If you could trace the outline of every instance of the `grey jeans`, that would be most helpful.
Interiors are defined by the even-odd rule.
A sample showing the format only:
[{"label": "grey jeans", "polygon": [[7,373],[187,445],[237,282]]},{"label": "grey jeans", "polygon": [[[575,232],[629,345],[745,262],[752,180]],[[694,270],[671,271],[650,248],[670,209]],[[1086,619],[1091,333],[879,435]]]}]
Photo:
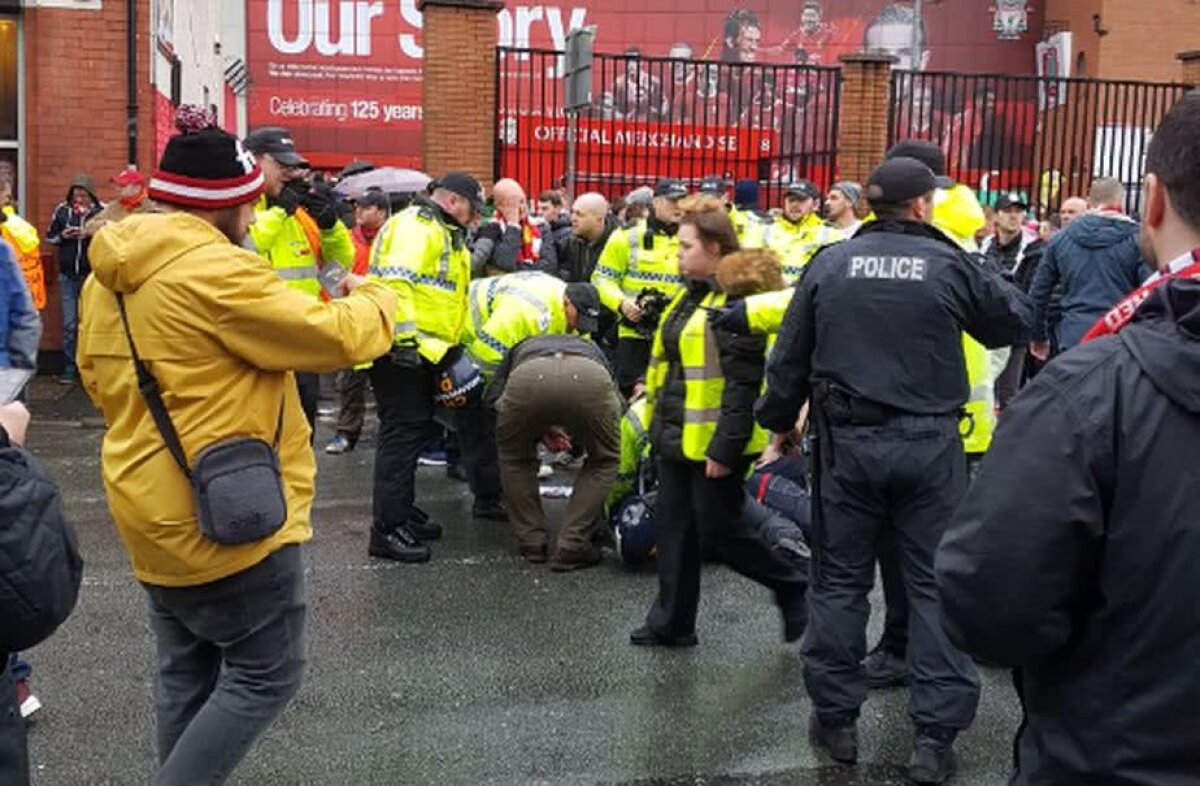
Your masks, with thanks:
[{"label": "grey jeans", "polygon": [[150,624],[156,640],[158,669],[155,688],[159,769],[154,780],[155,786],[223,784],[259,736],[273,722],[299,689],[305,664],[307,610],[300,547],[289,544],[251,568],[215,582],[194,587],[168,588],[147,585]]}]

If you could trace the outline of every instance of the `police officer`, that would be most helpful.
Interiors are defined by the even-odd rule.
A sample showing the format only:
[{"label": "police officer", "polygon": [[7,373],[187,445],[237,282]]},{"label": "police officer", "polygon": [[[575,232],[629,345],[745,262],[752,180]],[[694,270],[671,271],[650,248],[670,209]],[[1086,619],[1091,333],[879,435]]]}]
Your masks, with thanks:
[{"label": "police officer", "polygon": [[[279,127],[261,127],[250,132],[244,141],[245,148],[256,156],[264,176],[264,193],[256,207],[255,221],[246,239],[250,249],[266,258],[289,286],[316,299],[324,295],[318,276],[321,269],[328,264],[338,264],[350,271],[354,261],[354,245],[349,231],[341,221],[337,202],[331,190],[323,184],[310,185],[306,178],[310,165],[296,150],[289,130]],[[319,394],[319,375],[310,373],[295,373],[303,407],[311,429],[315,431]]]},{"label": "police officer", "polygon": [[652,317],[645,312],[644,289],[659,293],[668,301],[682,289],[682,281],[678,271],[678,224],[682,211],[678,202],[689,194],[686,186],[679,180],[664,179],[658,182],[654,189],[652,212],[646,221],[612,234],[599,259],[592,277],[604,306],[622,318],[618,333],[616,360],[618,382],[623,394],[628,396],[637,382],[645,373],[649,358],[654,325],[648,324]]},{"label": "police officer", "polygon": [[755,425],[752,410],[763,380],[766,340],[764,336],[737,335],[712,328],[708,312],[749,293],[782,286],[777,259],[762,250],[739,251],[734,228],[726,211],[716,201],[704,198],[706,204],[685,213],[680,230],[680,270],[688,282],[666,311],[656,334],[645,394],[651,414],[650,439],[657,458],[659,486],[656,507],[659,591],[643,625],[629,635],[636,646],[694,647],[702,557],[706,542],[717,559],[773,591],[783,616],[785,640],[793,641],[801,636],[806,620],[803,597],[807,584],[807,568],[774,548],[763,529],[755,526],[745,517],[747,497],[742,485],[747,469],[766,444],[767,435]]},{"label": "police officer", "polygon": [[369,550],[370,555],[405,562],[422,562],[430,559],[430,550],[423,542],[441,538],[441,527],[425,518],[415,506],[415,475],[419,453],[430,435],[435,412],[434,393],[437,368],[454,360],[468,317],[468,286],[470,279],[470,253],[466,240],[467,227],[483,209],[483,194],[478,182],[468,174],[453,171],[432,184],[429,196],[420,196],[383,226],[373,245],[370,276],[382,281],[399,294],[395,326],[395,343],[390,353],[376,360],[369,371],[380,420],[374,471],[373,520]]},{"label": "police officer", "polygon": [[759,245],[772,250],[781,257],[785,281],[790,285],[798,278],[803,268],[820,248],[843,238],[843,234],[823,221],[818,211],[821,203],[821,193],[811,181],[801,180],[789,184],[786,190],[783,208],[779,215],[762,229]]},{"label": "police officer", "polygon": [[761,235],[763,228],[763,223],[754,213],[739,208],[729,200],[728,189],[730,184],[727,180],[719,176],[710,176],[702,179],[697,188],[698,193],[718,198],[726,208],[742,248],[748,248],[758,245],[761,241]]},{"label": "police officer", "polygon": [[863,227],[854,238],[824,250],[808,266],[788,310],[767,371],[768,390],[756,407],[758,422],[778,435],[792,432],[802,405],[808,400],[815,429],[814,462],[813,584],[808,597],[811,627],[802,647],[806,685],[814,706],[809,739],[842,763],[857,761],[856,721],[868,690],[862,665],[879,533],[895,528],[903,557],[904,581],[910,601],[908,662],[911,679],[910,713],[917,731],[908,776],[918,783],[942,783],[954,769],[953,739],[974,720],[980,685],[972,661],[948,642],[939,622],[939,604],[933,579],[933,556],[945,526],[965,489],[965,461],[957,424],[968,394],[960,334],[964,330],[989,347],[1012,345],[1025,333],[1030,315],[1029,301],[1018,290],[972,263],[950,239],[929,224],[936,181],[931,169],[916,159],[899,157],[884,162],[869,177],[867,194],[878,220]]}]

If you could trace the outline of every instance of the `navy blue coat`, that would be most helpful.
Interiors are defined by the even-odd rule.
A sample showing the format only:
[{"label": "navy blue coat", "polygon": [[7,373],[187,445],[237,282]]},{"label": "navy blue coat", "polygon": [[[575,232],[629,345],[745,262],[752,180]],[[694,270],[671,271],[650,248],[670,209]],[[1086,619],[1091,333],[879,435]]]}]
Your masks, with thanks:
[{"label": "navy blue coat", "polygon": [[1047,340],[1047,313],[1055,286],[1062,284],[1061,319],[1056,328],[1057,345],[1061,351],[1075,346],[1103,314],[1142,282],[1150,272],[1143,263],[1138,243],[1139,224],[1123,216],[1089,213],[1079,218],[1052,238],[1037,269],[1030,292],[1034,310],[1033,340]]}]

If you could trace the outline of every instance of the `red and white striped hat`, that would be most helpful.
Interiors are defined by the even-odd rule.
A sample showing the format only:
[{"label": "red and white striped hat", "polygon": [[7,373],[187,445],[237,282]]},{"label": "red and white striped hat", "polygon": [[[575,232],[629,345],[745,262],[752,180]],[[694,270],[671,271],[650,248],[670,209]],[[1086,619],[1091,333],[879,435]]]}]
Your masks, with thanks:
[{"label": "red and white striped hat", "polygon": [[256,200],[262,192],[264,183],[263,174],[252,153],[246,150],[238,138],[219,129],[211,112],[200,107],[184,105],[177,111],[175,124],[180,133],[169,140],[158,169],[153,174],[148,187],[149,197],[163,203],[208,210],[227,208]]}]

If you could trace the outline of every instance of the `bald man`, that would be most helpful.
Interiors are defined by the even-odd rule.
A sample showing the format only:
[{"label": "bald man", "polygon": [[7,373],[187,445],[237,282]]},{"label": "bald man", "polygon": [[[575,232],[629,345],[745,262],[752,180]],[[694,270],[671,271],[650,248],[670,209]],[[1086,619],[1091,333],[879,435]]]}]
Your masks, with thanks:
[{"label": "bald man", "polygon": [[1064,230],[1070,223],[1087,211],[1088,207],[1087,201],[1083,197],[1074,196],[1064,200],[1060,207],[1059,213],[1061,226]]},{"label": "bald man", "polygon": [[610,212],[609,203],[600,193],[590,192],[580,196],[575,200],[571,214],[571,235],[561,241],[557,250],[559,262],[558,275],[567,282],[589,282],[598,259],[610,235],[617,228],[617,222]]},{"label": "bald man", "polygon": [[492,195],[495,211],[492,221],[480,229],[472,249],[472,273],[474,277],[489,277],[513,272],[534,271],[556,273],[558,268],[557,251],[552,238],[543,236],[542,228],[531,220],[525,191],[515,180],[501,179],[493,186]]}]

